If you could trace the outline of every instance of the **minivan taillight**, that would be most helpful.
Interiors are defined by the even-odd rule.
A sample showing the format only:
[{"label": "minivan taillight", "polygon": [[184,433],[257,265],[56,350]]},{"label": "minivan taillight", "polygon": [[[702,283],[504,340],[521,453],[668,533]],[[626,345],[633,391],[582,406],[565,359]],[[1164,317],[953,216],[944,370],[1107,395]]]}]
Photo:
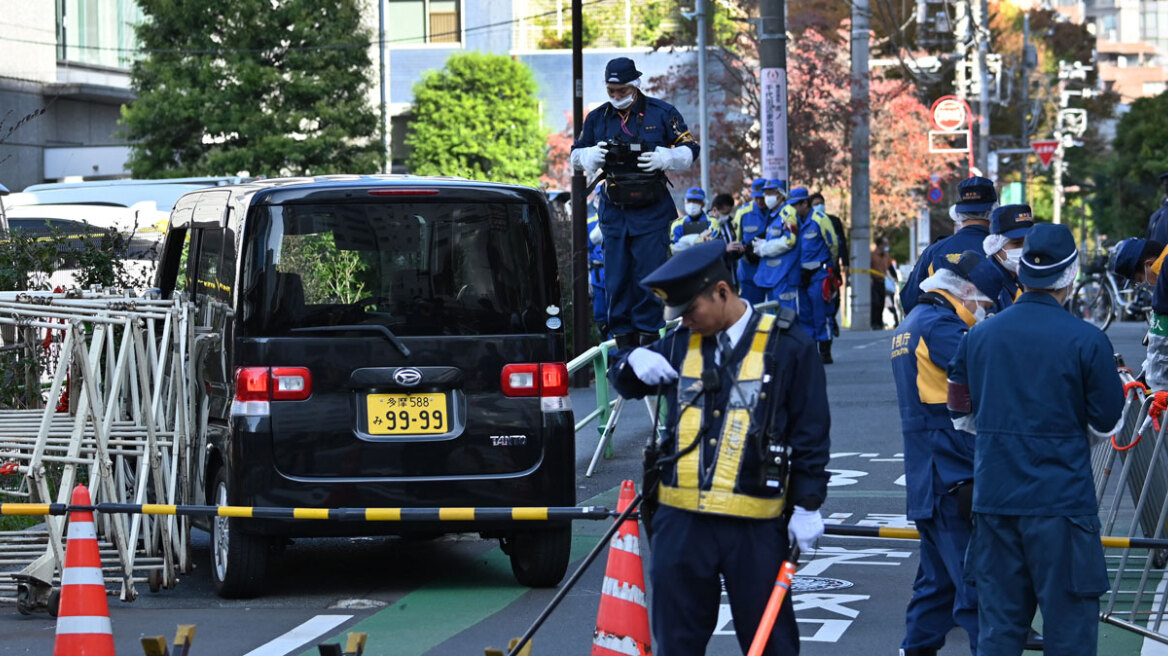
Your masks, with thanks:
[{"label": "minivan taillight", "polygon": [[235,395],[231,410],[232,416],[270,416],[270,401],[293,401],[307,399],[311,394],[311,374],[307,368],[299,367],[238,367],[235,373]]},{"label": "minivan taillight", "polygon": [[307,399],[311,394],[312,383],[309,369],[301,367],[274,367],[271,371],[271,400],[282,401],[286,400],[290,401]]},{"label": "minivan taillight", "polygon": [[562,363],[524,363],[504,365],[501,375],[501,385],[504,395],[510,397],[560,397],[568,395],[568,377],[566,365]]}]

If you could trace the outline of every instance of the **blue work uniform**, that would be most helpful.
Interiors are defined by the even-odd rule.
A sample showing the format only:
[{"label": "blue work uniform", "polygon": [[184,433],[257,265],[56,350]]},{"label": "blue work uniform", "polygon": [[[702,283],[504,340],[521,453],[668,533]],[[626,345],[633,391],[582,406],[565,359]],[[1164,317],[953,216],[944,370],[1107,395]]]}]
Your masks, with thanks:
[{"label": "blue work uniform", "polygon": [[670,225],[670,234],[671,252],[676,253],[694,244],[683,242],[684,237],[706,233],[712,230],[716,234],[719,230],[720,222],[716,219],[711,218],[708,214],[704,213],[695,217],[687,216],[679,217]]},{"label": "blue work uniform", "polygon": [[936,242],[927,247],[922,253],[900,292],[901,307],[905,313],[909,312],[915,304],[920,292],[919,284],[935,272],[935,261],[951,254],[959,254],[969,250],[980,253],[984,252],[983,246],[984,238],[990,234],[987,226],[971,224],[965,226],[952,235]]},{"label": "blue work uniform", "polygon": [[765,208],[762,204],[753,202],[736,215],[741,242],[746,250],[744,255],[739,261],[737,267],[740,295],[745,300],[753,305],[764,302],[766,295],[766,290],[755,284],[754,278],[758,269],[760,258],[754,254],[750,245],[755,238],[764,236],[767,225],[767,217],[765,213]]},{"label": "blue work uniform", "polygon": [[1149,219],[1147,231],[1147,239],[1153,240],[1163,244],[1168,244],[1168,197],[1165,197],[1159,206]]},{"label": "blue work uniform", "polygon": [[798,295],[799,321],[805,331],[816,342],[831,341],[833,337],[829,320],[830,296],[825,288],[828,280],[832,275],[832,266],[836,262],[838,245],[834,229],[829,218],[822,209],[812,208],[800,222],[798,239],[801,277]]},{"label": "blue work uniform", "polygon": [[968,328],[974,324],[974,318],[960,302],[945,291],[923,292],[914,308],[900,324],[891,342],[891,361],[898,397],[904,445],[907,518],[914,521],[920,534],[920,561],[906,615],[906,632],[901,649],[941,649],[950,630],[957,624],[967,631],[972,652],[977,653],[978,635],[977,590],[964,581],[964,561],[970,535],[970,522],[959,515],[956,486],[973,481],[974,435],[953,428],[947,408],[947,368]]},{"label": "blue work uniform", "polygon": [[1051,294],[1027,291],[1010,307],[971,328],[949,367],[949,405],[954,418],[973,418],[977,433],[974,464],[974,527],[966,559],[966,571],[985,603],[981,604],[979,648],[985,654],[1020,654],[1036,605],[1043,614],[1046,652],[1056,654],[1095,654],[1100,596],[1108,590],[1109,583],[1100,538],[1100,524],[1090,460],[1089,429],[1100,435],[1113,431],[1122,415],[1124,395],[1109,341],[1102,331],[1068,313]]},{"label": "blue work uniform", "polygon": [[755,284],[766,291],[766,301],[777,301],[779,306],[797,310],[801,267],[801,261],[797,228],[798,221],[793,208],[787,205],[782,205],[768,212],[765,217],[767,222],[764,237],[765,241],[781,240],[784,244],[786,250],[768,257],[762,257],[754,277]]},{"label": "blue work uniform", "polygon": [[[623,207],[610,202],[607,182],[603,191],[599,219],[604,238],[609,327],[614,335],[655,332],[663,325],[661,301],[638,283],[669,258],[669,225],[677,215],[677,209],[668,193],[661,193],[655,202],[643,207]],[[696,161],[699,148],[678,111],[669,103],[638,93],[638,98],[628,110],[620,112],[607,102],[589,113],[572,149],[595,146],[599,141],[633,143],[640,143],[644,152],[662,148],[690,148]]]},{"label": "blue work uniform", "polygon": [[[658,653],[674,656],[702,655],[718,622],[723,578],[742,653],[749,648],[788,549],[786,509],[789,503],[817,510],[827,494],[830,420],[823,367],[814,343],[793,326],[796,315],[787,309],[776,316],[747,309],[745,331],[726,357],[715,356],[716,337],[705,337],[680,327],[649,347],[664,356],[681,375],[666,391],[668,436],[661,446],[663,454],[675,458],[662,466],[658,509],[651,521],[651,620]],[[773,656],[799,653],[799,636],[790,595],[786,596],[764,653]],[[767,487],[762,476],[764,436],[791,447],[786,490]],[[609,373],[622,398],[638,398],[657,392],[657,387],[642,383],[624,358]],[[703,371],[718,370],[721,385],[700,385]]]},{"label": "blue work uniform", "polygon": [[[603,242],[595,243],[589,240],[589,281],[592,292],[594,321],[598,327],[602,339],[608,339],[607,327],[608,321],[607,295],[605,289],[605,278]],[[599,222],[596,214],[588,217],[587,228],[589,235],[597,228]]]}]

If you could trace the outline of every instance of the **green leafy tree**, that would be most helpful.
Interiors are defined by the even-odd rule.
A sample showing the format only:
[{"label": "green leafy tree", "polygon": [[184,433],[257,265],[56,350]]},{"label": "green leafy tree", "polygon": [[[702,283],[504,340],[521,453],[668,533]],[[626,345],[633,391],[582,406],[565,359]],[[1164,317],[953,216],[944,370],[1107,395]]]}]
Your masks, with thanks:
[{"label": "green leafy tree", "polygon": [[1113,241],[1130,236],[1144,236],[1149,216],[1159,205],[1164,193],[1157,176],[1168,170],[1168,92],[1152,97],[1138,99],[1131,104],[1130,110],[1118,120],[1113,146],[1114,156],[1106,173],[1096,177],[1097,184],[1094,207],[1100,230],[1109,234]]},{"label": "green leafy tree", "polygon": [[452,55],[443,69],[429,72],[415,85],[413,115],[406,143],[412,150],[407,162],[410,173],[422,175],[458,175],[476,179],[536,186],[544,169],[545,139],[540,122],[535,80],[530,70],[523,64],[505,56],[472,52]]},{"label": "green leafy tree", "polygon": [[138,99],[122,110],[126,136],[134,143],[129,165],[134,177],[172,177],[228,174],[243,170],[266,176],[375,171],[381,158],[377,116],[368,99],[372,66],[368,54],[370,36],[361,23],[361,0],[241,0],[213,5],[189,0],[139,0],[146,19],[135,28],[145,54],[132,67],[131,80]]}]

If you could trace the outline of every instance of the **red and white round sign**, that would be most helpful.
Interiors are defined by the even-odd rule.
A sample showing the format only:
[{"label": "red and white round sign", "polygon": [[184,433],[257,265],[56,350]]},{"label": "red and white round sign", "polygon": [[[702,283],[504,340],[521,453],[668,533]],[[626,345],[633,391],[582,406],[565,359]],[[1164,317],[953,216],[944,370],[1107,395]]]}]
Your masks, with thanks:
[{"label": "red and white round sign", "polygon": [[945,96],[934,102],[931,111],[932,121],[938,129],[951,131],[960,129],[965,126],[967,115],[965,104],[955,96]]}]

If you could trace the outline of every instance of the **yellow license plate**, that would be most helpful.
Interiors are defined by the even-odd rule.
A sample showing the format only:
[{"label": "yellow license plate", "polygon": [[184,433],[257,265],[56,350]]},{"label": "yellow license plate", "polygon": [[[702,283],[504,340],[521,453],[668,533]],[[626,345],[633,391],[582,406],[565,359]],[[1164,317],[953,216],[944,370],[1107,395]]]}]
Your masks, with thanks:
[{"label": "yellow license plate", "polygon": [[367,396],[367,420],[368,432],[373,435],[428,434],[441,434],[449,431],[449,420],[446,393],[417,393],[415,394],[371,394]]}]

